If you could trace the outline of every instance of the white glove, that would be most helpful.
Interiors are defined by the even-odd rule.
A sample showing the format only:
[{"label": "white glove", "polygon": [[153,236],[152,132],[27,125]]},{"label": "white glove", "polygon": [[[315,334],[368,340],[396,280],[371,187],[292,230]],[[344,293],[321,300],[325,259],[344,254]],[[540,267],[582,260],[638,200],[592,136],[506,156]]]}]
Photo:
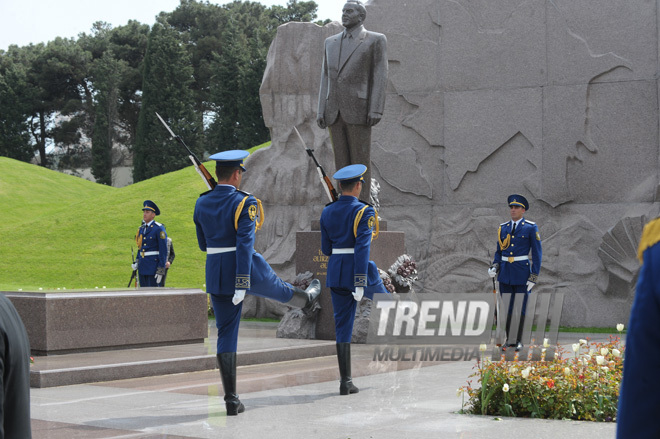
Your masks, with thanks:
[{"label": "white glove", "polygon": [[236,289],[232,301],[234,305],[237,305],[243,301],[245,297],[246,291],[247,290],[241,289]]},{"label": "white glove", "polygon": [[132,270],[135,270],[133,271],[137,270],[138,266],[138,263],[136,262],[132,263],[131,266]]},{"label": "white glove", "polygon": [[160,284],[163,276],[160,274],[156,274],[155,277],[156,283],[159,284]]},{"label": "white glove", "polygon": [[497,274],[497,269],[495,266],[491,266],[488,270],[488,273],[489,277],[494,278]]},{"label": "white glove", "polygon": [[532,289],[535,285],[536,284],[535,282],[527,281],[527,290],[528,292],[532,290]]},{"label": "white glove", "polygon": [[352,293],[355,300],[359,302],[362,298],[364,294],[364,287],[356,287],[354,292]]}]

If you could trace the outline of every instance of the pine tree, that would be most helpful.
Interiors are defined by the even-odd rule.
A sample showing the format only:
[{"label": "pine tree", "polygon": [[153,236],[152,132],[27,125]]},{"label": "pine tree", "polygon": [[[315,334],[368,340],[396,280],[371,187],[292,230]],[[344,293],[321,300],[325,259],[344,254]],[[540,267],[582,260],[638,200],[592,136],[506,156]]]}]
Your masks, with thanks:
[{"label": "pine tree", "polygon": [[183,168],[189,164],[185,151],[174,141],[169,139],[169,135],[156,116],[156,111],[165,119],[177,135],[181,136],[196,154],[200,156],[198,137],[201,133],[200,123],[194,112],[194,102],[191,86],[193,79],[193,70],[190,64],[190,56],[179,38],[179,34],[161,17],[153,27],[149,36],[144,66],[142,105],[140,112],[134,149],[134,165],[133,176],[135,182]]}]

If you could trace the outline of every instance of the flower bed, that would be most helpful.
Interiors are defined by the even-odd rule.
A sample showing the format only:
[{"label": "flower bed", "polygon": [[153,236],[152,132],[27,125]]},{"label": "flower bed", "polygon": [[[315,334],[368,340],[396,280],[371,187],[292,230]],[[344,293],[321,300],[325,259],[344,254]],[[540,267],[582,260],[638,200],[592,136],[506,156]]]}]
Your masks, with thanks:
[{"label": "flower bed", "polygon": [[[458,393],[469,399],[462,406],[462,413],[503,416],[600,421],[615,421],[616,417],[620,383],[622,376],[624,350],[618,336],[610,336],[609,342],[591,343],[589,339],[581,340],[572,346],[574,352],[567,352],[559,345],[553,361],[493,361],[486,359],[476,363],[476,370],[469,378],[467,385],[459,389]],[[477,386],[472,386],[472,379],[477,379]]]}]

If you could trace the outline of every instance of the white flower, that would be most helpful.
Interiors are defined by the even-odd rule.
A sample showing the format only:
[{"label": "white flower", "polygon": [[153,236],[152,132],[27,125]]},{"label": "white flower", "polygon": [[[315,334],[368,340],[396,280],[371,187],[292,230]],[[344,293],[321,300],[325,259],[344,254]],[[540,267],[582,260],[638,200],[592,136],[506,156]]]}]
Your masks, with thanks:
[{"label": "white flower", "polygon": [[559,357],[559,353],[557,352],[555,352],[554,357],[556,359],[560,358]]},{"label": "white flower", "polygon": [[610,361],[609,364],[610,367],[615,367],[616,363],[615,361]]},{"label": "white flower", "polygon": [[604,356],[597,356],[596,359],[597,364],[602,366],[606,361]]},{"label": "white flower", "polygon": [[587,363],[588,362],[593,358],[588,354],[585,354],[583,357],[583,361],[584,359]]},{"label": "white flower", "polygon": [[580,346],[581,345],[585,345],[587,344],[587,340],[585,339],[579,339]]},{"label": "white flower", "polygon": [[605,372],[609,372],[609,368],[607,366],[604,366],[600,368]]},{"label": "white flower", "polygon": [[577,343],[573,344],[572,343],[572,348],[574,352],[578,352],[579,348],[580,350],[580,345]]},{"label": "white flower", "polygon": [[39,287],[39,291],[42,291],[44,289],[41,287]]},{"label": "white flower", "polygon": [[531,370],[531,367],[528,367],[521,371],[521,374],[523,378],[528,378]]},{"label": "white flower", "polygon": [[592,373],[592,378],[595,379],[599,378],[598,377],[598,374],[595,372]]},{"label": "white flower", "polygon": [[606,348],[601,348],[600,353],[602,354],[600,355],[606,356],[609,352],[610,351]]},{"label": "white flower", "polygon": [[565,367],[563,371],[566,376],[567,374],[567,376],[571,374],[571,371],[569,367]]},{"label": "white flower", "polygon": [[19,288],[18,291],[22,291],[22,288]]},{"label": "white flower", "polygon": [[511,374],[515,374],[517,372],[517,368],[515,366],[511,366],[513,367],[510,367],[509,372]]},{"label": "white flower", "polygon": [[509,385],[505,383],[502,388],[503,392],[505,392],[505,393],[509,391]]},{"label": "white flower", "polygon": [[589,355],[592,356],[594,356],[596,352],[594,349],[590,349],[589,351]]},{"label": "white flower", "polygon": [[616,325],[616,328],[618,332],[622,332],[624,328],[624,324],[620,323]]},{"label": "white flower", "polygon": [[612,352],[613,356],[615,357],[619,357],[621,356],[621,352],[617,349],[613,349]]},{"label": "white flower", "polygon": [[487,345],[485,344],[480,344],[479,349],[481,352],[485,352],[487,349]]},{"label": "white flower", "polygon": [[549,348],[549,340],[548,338],[544,338],[543,341],[543,347],[547,348],[548,346]]},{"label": "white flower", "polygon": [[459,396],[459,397],[463,394],[464,390],[465,389],[459,388],[457,390],[457,396]]}]

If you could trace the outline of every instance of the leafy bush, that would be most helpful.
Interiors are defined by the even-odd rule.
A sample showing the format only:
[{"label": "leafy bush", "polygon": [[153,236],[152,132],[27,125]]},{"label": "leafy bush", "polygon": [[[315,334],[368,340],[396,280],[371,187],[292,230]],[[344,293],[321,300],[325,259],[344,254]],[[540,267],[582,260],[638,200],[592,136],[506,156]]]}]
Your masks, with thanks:
[{"label": "leafy bush", "polygon": [[[610,336],[609,342],[591,343],[588,338],[572,345],[573,352],[569,353],[559,345],[553,361],[492,361],[485,358],[477,362],[476,371],[469,377],[467,385],[457,391],[469,398],[462,409],[463,413],[520,417],[598,421],[615,421],[623,364],[624,349],[618,336]],[[479,387],[473,387],[471,383],[476,378]]]}]

